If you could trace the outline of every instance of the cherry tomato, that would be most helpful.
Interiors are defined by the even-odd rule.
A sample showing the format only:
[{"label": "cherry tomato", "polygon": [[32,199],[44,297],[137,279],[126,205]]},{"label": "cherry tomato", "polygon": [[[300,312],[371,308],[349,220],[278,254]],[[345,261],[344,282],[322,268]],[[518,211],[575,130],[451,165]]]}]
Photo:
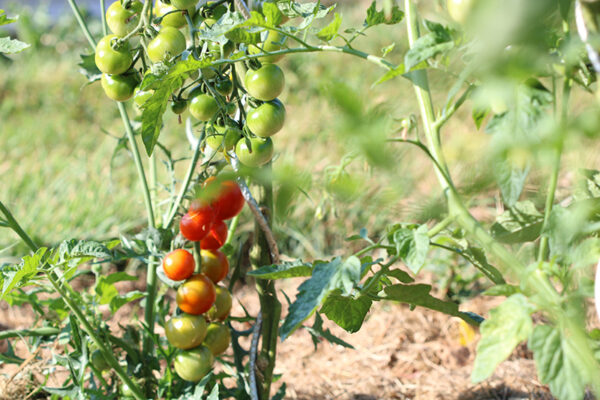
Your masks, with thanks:
[{"label": "cherry tomato", "polygon": [[[255,45],[249,45],[248,49],[248,53],[251,54],[268,53],[276,51],[281,50],[285,47],[278,43],[285,43],[286,37],[276,31],[271,31],[268,32],[265,42]],[[263,56],[258,58],[261,63],[275,63],[283,58],[284,54],[280,54],[276,55],[271,55]]]},{"label": "cherry tomato", "polygon": [[229,78],[225,78],[225,79],[220,80],[215,83],[215,88],[217,92],[223,96],[229,96],[232,94],[233,88],[233,83]]},{"label": "cherry tomato", "polygon": [[207,313],[208,318],[212,321],[222,321],[226,319],[229,315],[232,307],[232,297],[229,291],[224,287],[220,286],[216,286],[216,298],[215,303]]},{"label": "cherry tomato", "polygon": [[[226,6],[222,5],[217,6],[210,11],[210,15],[207,15],[202,22],[201,29],[205,29],[214,25],[227,11]],[[213,1],[206,2],[206,6],[210,6],[215,2]]]},{"label": "cherry tomato", "polygon": [[207,67],[205,68],[201,68],[200,70],[204,79],[210,80],[216,77],[217,75],[217,73],[214,67]]},{"label": "cherry tomato", "polygon": [[176,301],[180,309],[186,313],[194,315],[199,315],[204,313],[210,309],[216,300],[216,291],[213,283],[210,278],[201,273],[194,275],[187,280],[178,288],[176,296]]},{"label": "cherry tomato", "polygon": [[245,200],[241,191],[237,183],[231,180],[221,181],[218,183],[219,187],[215,189],[213,185],[217,184],[215,177],[210,177],[204,182],[204,186],[208,189],[209,193],[213,195],[211,205],[215,211],[217,220],[226,220],[234,217],[240,213],[245,204]]},{"label": "cherry tomato", "polygon": [[174,368],[177,374],[184,380],[192,382],[198,382],[212,369],[212,365],[214,361],[214,357],[210,349],[204,346],[201,346],[194,349],[180,351],[175,358],[174,364]]},{"label": "cherry tomato", "polygon": [[205,318],[200,315],[181,314],[181,315],[173,317],[165,324],[165,331],[167,339],[171,345],[180,349],[190,349],[199,346],[203,341],[207,332],[207,325]]},{"label": "cherry tomato", "polygon": [[231,334],[228,327],[226,325],[219,323],[211,323],[207,329],[207,334],[203,343],[204,346],[208,347],[214,356],[217,356],[225,352],[229,346],[231,339]]},{"label": "cherry tomato", "polygon": [[216,250],[223,246],[226,240],[228,231],[227,225],[222,221],[216,221],[213,225],[209,233],[205,238],[201,240],[200,245],[201,249],[212,250]]},{"label": "cherry tomato", "polygon": [[182,10],[186,10],[188,9],[195,8],[198,2],[198,0],[171,0],[171,4],[176,8]]},{"label": "cherry tomato", "polygon": [[201,94],[192,98],[189,105],[190,113],[197,119],[201,121],[209,121],[214,117],[218,110],[218,104],[216,100],[212,97],[206,94]]},{"label": "cherry tomato", "polygon": [[[187,20],[183,12],[183,10],[179,12],[172,12],[178,9],[172,5],[166,4],[158,0],[154,9],[155,14],[159,17],[165,16],[162,19],[161,25],[165,27],[167,26],[175,28],[181,28],[187,24]],[[186,10],[190,16],[193,16],[196,8],[192,7]]]},{"label": "cherry tomato", "polygon": [[101,81],[102,88],[103,88],[106,95],[113,100],[120,102],[123,102],[129,99],[133,96],[135,88],[138,83],[137,79],[134,74],[128,75],[112,75],[102,74]]},{"label": "cherry tomato", "polygon": [[113,33],[121,37],[125,36],[134,30],[138,24],[143,7],[142,3],[138,1],[134,1],[129,4],[128,8],[123,7],[120,0],[117,0],[109,6],[106,12],[106,21],[108,26]]},{"label": "cherry tomato", "polygon": [[251,132],[260,137],[268,137],[275,134],[281,130],[285,122],[286,113],[285,108],[281,102],[278,99],[262,104],[258,107],[248,111],[246,123]]},{"label": "cherry tomato", "polygon": [[267,163],[272,159],[274,151],[273,143],[271,138],[262,139],[262,138],[250,138],[251,149],[247,146],[246,139],[242,138],[238,142],[236,146],[235,152],[240,162],[249,167],[259,167]]},{"label": "cherry tomato", "polygon": [[284,88],[285,84],[285,80],[283,72],[280,67],[274,64],[266,64],[257,70],[248,70],[248,71],[245,77],[245,85],[247,90],[250,95],[262,101],[270,101],[275,99],[280,95]]},{"label": "cherry tomato", "polygon": [[112,34],[104,37],[99,41],[96,47],[95,58],[95,62],[99,70],[105,74],[116,75],[121,74],[127,71],[133,62],[133,58],[130,52],[130,47],[129,43],[125,42],[117,49],[113,49],[111,45],[114,40],[118,39],[118,35]]},{"label": "cherry tomato", "polygon": [[171,105],[171,108],[172,112],[178,115],[182,114],[187,108],[187,102],[184,100],[176,100],[178,101],[174,101]]},{"label": "cherry tomato", "polygon": [[218,250],[201,250],[201,265],[202,273],[212,280],[215,284],[221,281],[226,277],[229,270],[229,263],[225,254]]},{"label": "cherry tomato", "polygon": [[178,29],[168,26],[166,26],[161,29],[159,33],[155,38],[151,40],[147,47],[148,51],[148,56],[153,63],[167,60],[179,55],[186,49],[186,41],[184,36]]},{"label": "cherry tomato", "polygon": [[470,13],[473,7],[473,0],[447,0],[447,8],[450,15],[453,20],[460,24],[465,24]]},{"label": "cherry tomato", "polygon": [[134,94],[134,101],[137,106],[140,107],[153,95],[153,91],[149,90],[140,90],[139,87],[135,89]]},{"label": "cherry tomato", "polygon": [[241,130],[236,127],[230,126],[224,126],[214,125],[215,132],[208,134],[205,138],[206,144],[210,147],[215,150],[223,149],[227,151],[232,150],[239,139],[242,135]]},{"label": "cherry tomato", "polygon": [[107,370],[110,369],[110,365],[109,365],[101,351],[99,349],[92,352],[90,359],[91,364],[99,371],[102,372]]},{"label": "cherry tomato", "polygon": [[170,279],[176,281],[181,281],[186,279],[193,275],[196,266],[194,258],[191,253],[184,249],[176,249],[165,256],[162,264],[165,275]]},{"label": "cherry tomato", "polygon": [[206,205],[189,211],[182,218],[180,224],[180,230],[182,235],[187,239],[191,241],[201,241],[209,232],[215,220],[215,213],[212,207]]}]

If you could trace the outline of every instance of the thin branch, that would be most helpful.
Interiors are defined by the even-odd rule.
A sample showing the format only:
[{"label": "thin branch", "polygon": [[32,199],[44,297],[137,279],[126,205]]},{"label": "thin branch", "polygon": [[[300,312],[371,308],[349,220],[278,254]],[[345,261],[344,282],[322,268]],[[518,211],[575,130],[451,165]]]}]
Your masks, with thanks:
[{"label": "thin branch", "polygon": [[262,323],[262,314],[260,311],[256,317],[256,321],[252,330],[252,338],[249,357],[250,357],[249,364],[249,373],[251,396],[252,400],[259,400],[257,384],[256,373],[256,364],[260,334]]}]

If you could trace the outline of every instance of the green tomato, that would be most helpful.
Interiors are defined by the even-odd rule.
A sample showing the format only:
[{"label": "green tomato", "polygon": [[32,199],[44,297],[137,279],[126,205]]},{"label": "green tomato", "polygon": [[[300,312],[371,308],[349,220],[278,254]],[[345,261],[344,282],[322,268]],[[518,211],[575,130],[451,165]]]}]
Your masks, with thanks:
[{"label": "green tomato", "polygon": [[453,20],[462,25],[465,24],[472,9],[473,8],[474,0],[447,0],[447,8],[450,15]]},{"label": "green tomato", "polygon": [[176,100],[178,101],[174,101],[171,105],[171,108],[172,112],[178,115],[182,114],[187,108],[187,102],[184,100]]},{"label": "green tomato", "polygon": [[186,10],[190,9],[195,8],[198,2],[198,0],[171,0],[171,5],[172,5],[176,8],[182,10]]},{"label": "green tomato", "polygon": [[140,90],[139,87],[135,89],[134,94],[134,103],[139,107],[140,107],[153,95],[153,91],[151,90]]},{"label": "green tomato", "polygon": [[99,70],[104,73],[114,75],[123,73],[129,69],[133,61],[133,58],[130,52],[130,47],[129,43],[125,43],[118,49],[113,49],[111,45],[112,41],[119,38],[115,33],[104,37],[99,41],[96,47],[95,58],[95,62]]},{"label": "green tomato", "polygon": [[[167,26],[175,28],[181,28],[187,24],[187,20],[183,12],[171,12],[178,9],[172,5],[166,4],[158,0],[154,9],[155,14],[159,17],[161,17],[166,14],[169,13],[169,14],[163,17],[162,20],[161,25],[166,27]],[[186,10],[190,16],[193,16],[196,8],[192,7]]]},{"label": "green tomato", "polygon": [[[227,151],[232,150],[242,135],[241,130],[234,126],[223,126],[213,125],[215,132],[208,133],[205,139],[207,145],[215,150],[223,149]],[[217,297],[219,292],[217,291]]]},{"label": "green tomato", "polygon": [[113,100],[120,102],[126,101],[132,97],[138,82],[137,78],[133,75],[113,75],[103,74],[101,78],[101,84],[107,96]]},{"label": "green tomato", "polygon": [[197,315],[184,314],[173,317],[166,323],[165,328],[166,337],[171,345],[180,349],[190,349],[199,346],[205,338],[207,331],[207,323],[202,315]]},{"label": "green tomato", "polygon": [[91,364],[99,371],[102,372],[107,370],[110,369],[110,365],[109,365],[101,351],[99,349],[92,352],[90,359]]},{"label": "green tomato", "polygon": [[209,80],[212,79],[217,76],[217,74],[214,68],[215,67],[207,67],[205,68],[201,68],[202,77]]},{"label": "green tomato", "polygon": [[214,357],[210,349],[204,346],[200,346],[192,350],[180,351],[177,355],[174,362],[174,367],[177,374],[184,380],[192,382],[198,382],[212,369],[212,365],[214,361]]},{"label": "green tomato", "polygon": [[208,121],[212,119],[215,115],[219,109],[217,101],[212,97],[206,94],[201,94],[192,98],[189,106],[190,112],[195,118],[201,121]]},{"label": "green tomato", "polygon": [[106,12],[106,21],[108,26],[113,33],[121,37],[125,36],[134,30],[138,24],[143,7],[142,3],[138,1],[134,1],[129,4],[128,8],[123,7],[120,0],[117,0],[109,6]]},{"label": "green tomato", "polygon": [[237,142],[235,152],[240,162],[246,166],[256,168],[268,163],[272,159],[274,151],[273,143],[270,137],[266,139],[255,137],[250,139],[251,148],[247,147],[246,138],[242,138]]},{"label": "green tomato", "polygon": [[[257,45],[248,45],[248,53],[251,54],[268,53],[284,49],[285,47],[280,44],[285,42],[286,37],[280,33],[276,31],[269,31],[265,40],[265,41]],[[282,53],[277,55],[271,55],[263,56],[258,58],[260,62],[265,63],[274,63],[282,59],[284,55]]]},{"label": "green tomato", "polygon": [[232,307],[232,298],[231,294],[227,288],[220,286],[216,286],[216,298],[215,303],[212,307],[207,313],[209,320],[214,321],[222,321],[226,319],[229,315]]},{"label": "green tomato", "polygon": [[251,132],[260,137],[269,137],[275,134],[281,130],[284,124],[286,115],[285,107],[283,105],[278,99],[261,104],[259,107],[248,110],[246,123]]},{"label": "green tomato", "polygon": [[231,334],[228,327],[226,325],[219,323],[211,323],[207,329],[207,334],[202,346],[206,346],[211,351],[214,356],[217,356],[225,352],[228,348],[230,344],[231,340]]},{"label": "green tomato", "polygon": [[153,39],[152,39],[148,45],[148,55],[151,61],[155,63],[166,60],[179,55],[186,49],[186,41],[184,35],[175,28],[167,26],[162,28],[158,35]]},{"label": "green tomato", "polygon": [[217,92],[223,96],[229,96],[232,94],[233,90],[233,83],[229,78],[225,78],[225,79],[220,80],[215,83],[215,88]]},{"label": "green tomato", "polygon": [[257,70],[248,70],[245,77],[245,85],[247,90],[250,95],[262,101],[270,101],[275,99],[280,95],[284,88],[285,84],[285,79],[284,74],[280,67],[274,64],[266,64]]},{"label": "green tomato", "polygon": [[[201,29],[205,29],[208,27],[212,27],[227,11],[227,7],[221,4],[208,12],[202,23]],[[205,6],[211,6],[215,1],[208,1]]]}]

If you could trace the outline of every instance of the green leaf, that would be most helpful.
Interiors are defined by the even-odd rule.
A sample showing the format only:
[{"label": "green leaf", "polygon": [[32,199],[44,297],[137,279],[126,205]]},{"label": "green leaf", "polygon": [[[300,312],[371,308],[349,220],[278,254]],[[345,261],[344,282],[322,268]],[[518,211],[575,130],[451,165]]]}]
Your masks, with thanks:
[{"label": "green leaf", "polygon": [[535,207],[535,206],[530,200],[516,203],[513,207],[506,210],[498,217],[496,222],[492,225],[491,230],[492,235],[499,241],[505,243],[519,243],[533,241],[539,237],[543,221],[543,216]]},{"label": "green leaf", "polygon": [[316,313],[314,323],[312,327],[306,327],[306,329],[310,334],[316,351],[317,346],[321,339],[323,339],[331,343],[340,345],[340,346],[352,349],[355,349],[352,345],[344,341],[331,333],[330,329],[323,329],[323,320],[318,312]]},{"label": "green leaf", "polygon": [[113,314],[120,308],[127,303],[137,300],[146,296],[146,293],[138,291],[130,291],[123,295],[118,295],[114,297],[110,300],[110,309]]},{"label": "green leaf", "polygon": [[392,243],[396,248],[396,252],[411,270],[413,273],[417,274],[423,266],[426,260],[426,257],[429,250],[430,243],[428,235],[428,227],[425,225],[421,225],[416,229],[402,228],[393,233]]},{"label": "green leaf", "polygon": [[390,52],[394,50],[395,46],[395,43],[393,43],[383,48],[382,49],[382,58],[385,58]]},{"label": "green leaf", "polygon": [[281,264],[261,267],[255,270],[247,272],[247,275],[253,276],[258,279],[272,279],[270,280],[278,279],[300,277],[306,277],[311,276],[313,268],[311,264],[303,262],[300,259],[292,262],[285,261]]},{"label": "green leaf", "polygon": [[523,295],[515,294],[504,301],[501,305],[490,311],[490,317],[480,325],[481,339],[478,345],[474,368],[471,377],[474,383],[480,382],[491,376],[498,365],[509,356],[517,345],[527,339],[532,332],[533,326],[531,315],[534,309]]},{"label": "green leaf", "polygon": [[265,2],[262,6],[262,14],[264,15],[266,23],[271,26],[275,27],[281,24],[283,18],[283,14],[275,3]]},{"label": "green leaf", "polygon": [[312,277],[304,282],[299,286],[296,301],[291,304],[288,314],[281,328],[280,333],[281,339],[284,340],[308,318],[313,314],[318,306],[324,301],[331,291],[339,289],[342,295],[348,295],[355,285],[360,281],[361,265],[360,260],[355,257],[351,257],[344,261],[338,257],[329,262],[322,262],[314,264]]},{"label": "green leaf", "polygon": [[429,294],[432,288],[431,285],[421,284],[410,285],[396,284],[385,288],[384,291],[387,295],[386,299],[416,306],[424,307],[432,310],[439,311],[445,314],[458,317],[473,325],[477,325],[479,322],[468,313],[460,312],[456,303],[443,301],[434,297]]},{"label": "green leaf", "polygon": [[0,26],[12,23],[17,21],[18,17],[18,16],[11,18],[10,18],[6,15],[4,10],[0,9]]},{"label": "green leaf", "polygon": [[429,21],[425,21],[425,25],[430,32],[417,40],[409,51],[406,53],[404,62],[406,71],[411,71],[414,67],[427,60],[448,51],[454,47],[454,41],[449,31],[440,24]]},{"label": "green leaf", "polygon": [[[111,308],[113,299],[120,295],[117,289],[114,284],[117,282],[126,281],[134,281],[139,279],[134,276],[128,274],[124,272],[119,272],[106,276],[99,276],[98,280],[96,284],[95,291],[98,297],[100,304],[111,304]],[[114,305],[114,306],[118,306],[118,301]]]},{"label": "green leaf", "polygon": [[260,32],[253,32],[243,28],[235,28],[225,33],[225,37],[230,40],[237,43],[253,44],[257,44],[261,41],[261,37]]},{"label": "green leaf", "polygon": [[526,181],[530,168],[528,167],[523,168],[513,167],[505,158],[500,160],[495,160],[494,167],[494,174],[501,191],[502,197],[505,204],[509,207],[515,206],[520,197]]},{"label": "green leaf", "polygon": [[484,291],[482,295],[489,296],[504,296],[508,297],[521,292],[518,286],[507,284],[502,284],[500,285],[496,285]]},{"label": "green leaf", "polygon": [[220,385],[216,384],[215,385],[211,391],[207,398],[207,400],[219,400],[219,386]]},{"label": "green leaf", "polygon": [[376,1],[373,1],[370,6],[367,10],[367,15],[365,20],[362,26],[369,27],[375,26],[381,24],[387,24],[389,25],[396,24],[402,21],[404,17],[404,12],[400,10],[398,6],[394,4],[388,16],[384,11],[377,11],[376,5]]},{"label": "green leaf", "polygon": [[38,274],[40,265],[47,250],[47,248],[40,248],[32,255],[28,255],[24,257],[18,267],[7,265],[0,266],[0,276],[2,284],[2,292],[0,299],[1,300],[13,289],[28,285],[33,278]]},{"label": "green leaf", "polygon": [[386,272],[386,275],[394,278],[403,283],[410,283],[414,282],[414,278],[413,278],[406,272],[402,270],[398,269],[393,269]]},{"label": "green leaf", "polygon": [[61,262],[76,258],[89,258],[108,259],[112,258],[112,253],[102,242],[72,239],[62,242],[58,248],[59,260]]},{"label": "green leaf", "polygon": [[465,258],[481,271],[485,271],[484,273],[489,276],[496,283],[500,283],[504,282],[504,278],[499,270],[488,262],[485,252],[481,248],[469,246],[462,253]]},{"label": "green leaf", "polygon": [[529,339],[528,346],[533,352],[539,377],[543,384],[548,384],[553,395],[562,400],[579,400],[584,398],[585,390],[584,378],[580,375],[581,367],[577,362],[576,354],[571,352],[568,345],[561,336],[559,331],[553,327],[545,325],[539,325],[535,327]]},{"label": "green leaf", "polygon": [[472,113],[472,118],[478,130],[481,126],[484,120],[489,114],[489,109],[479,108],[473,108]]},{"label": "green leaf", "polygon": [[365,317],[371,306],[372,302],[368,297],[362,296],[355,298],[348,296],[343,296],[336,292],[329,294],[320,311],[339,326],[345,330],[351,333],[359,331],[363,323]]},{"label": "green leaf", "polygon": [[333,21],[317,33],[317,37],[322,40],[326,42],[330,41],[336,37],[341,26],[342,20],[341,16],[335,12]]},{"label": "green leaf", "polygon": [[31,46],[29,44],[25,43],[15,39],[11,39],[10,37],[0,37],[0,53],[12,54],[21,52]]},{"label": "green leaf", "polygon": [[397,76],[405,74],[406,70],[404,64],[400,64],[395,68],[389,70],[375,82],[372,84],[372,88],[373,87],[396,77]]},{"label": "green leaf", "polygon": [[82,61],[78,64],[80,68],[80,72],[86,77],[89,83],[97,81],[101,79],[102,72],[97,68],[95,61],[95,55],[93,54],[85,55],[80,55]]}]

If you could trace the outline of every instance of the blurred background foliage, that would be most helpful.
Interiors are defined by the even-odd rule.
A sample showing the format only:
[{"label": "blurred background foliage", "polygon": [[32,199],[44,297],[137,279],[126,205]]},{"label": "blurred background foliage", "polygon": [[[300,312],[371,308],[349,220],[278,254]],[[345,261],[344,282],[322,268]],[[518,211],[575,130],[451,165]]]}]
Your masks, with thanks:
[{"label": "blurred background foliage", "polygon": [[[283,96],[289,116],[283,131],[275,137],[276,227],[284,254],[309,260],[349,252],[347,238],[365,227],[371,237],[378,238],[388,224],[400,222],[424,223],[440,220],[445,207],[428,159],[411,146],[386,142],[387,138],[418,134],[417,108],[411,83],[401,78],[372,87],[382,73],[376,66],[348,56],[328,53],[290,55],[281,63],[286,73],[286,89]],[[76,64],[90,50],[64,1],[27,6],[26,2],[0,1],[8,15],[21,15],[11,34],[34,46],[23,52],[0,60],[0,197],[40,243],[51,244],[66,238],[108,238],[138,231],[144,225],[145,215],[130,154],[116,147],[124,133],[115,104],[105,97],[98,83],[87,85]],[[485,77],[485,82],[443,130],[444,150],[454,177],[478,217],[491,222],[502,210],[500,193],[494,183],[498,172],[493,159],[509,153],[517,166],[530,170],[523,196],[543,208],[547,156],[541,150],[548,142],[538,138],[559,132],[548,117],[552,111],[554,82],[547,67],[576,68],[549,56],[549,49],[561,48],[565,55],[579,54],[581,43],[559,43],[547,30],[561,25],[557,13],[549,14],[556,0],[529,2],[506,0],[478,9],[466,28],[480,39],[467,44],[456,30],[457,46],[446,56],[434,60],[442,68],[430,70],[435,105],[444,105],[454,83],[468,65],[474,80]],[[568,130],[566,168],[560,180],[559,201],[567,197],[579,168],[597,168],[600,157],[595,142],[600,121],[593,95],[577,89]],[[385,57],[400,64],[407,49],[404,24],[373,28],[354,42],[355,47],[378,56],[392,44],[396,44]],[[160,141],[172,151],[173,160],[183,160],[191,155],[182,124],[169,112]],[[517,109],[525,114],[534,101],[546,106],[527,130],[511,130],[494,119]],[[361,27],[369,1],[338,1],[338,12],[344,17],[343,28]],[[425,18],[453,27],[440,1],[419,1],[419,8]],[[0,230],[0,258],[25,252],[17,237],[7,230]],[[101,37],[97,2],[90,2],[87,11],[94,36]],[[163,165],[164,157],[159,151],[160,197],[172,183]],[[457,259],[433,256],[429,268],[437,270],[459,263]],[[533,75],[539,76],[544,89],[530,87],[523,96],[524,80]],[[486,109],[479,129],[471,115]],[[240,229],[251,231],[250,214]],[[175,171],[181,175],[185,162],[176,162]],[[510,131],[511,135],[493,135],[494,129]],[[131,117],[138,113],[128,104]]]}]

